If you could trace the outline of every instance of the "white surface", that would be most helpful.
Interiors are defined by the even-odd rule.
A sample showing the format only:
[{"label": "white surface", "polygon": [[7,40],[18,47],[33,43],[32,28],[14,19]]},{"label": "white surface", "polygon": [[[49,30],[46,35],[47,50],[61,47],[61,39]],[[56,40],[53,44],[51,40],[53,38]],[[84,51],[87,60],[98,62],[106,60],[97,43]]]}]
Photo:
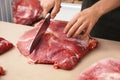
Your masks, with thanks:
[{"label": "white surface", "polygon": [[81,4],[75,4],[67,3],[63,3],[62,2],[60,11],[55,18],[56,19],[60,20],[64,20],[68,21],[72,19],[72,18],[76,13],[80,12],[81,8]]}]

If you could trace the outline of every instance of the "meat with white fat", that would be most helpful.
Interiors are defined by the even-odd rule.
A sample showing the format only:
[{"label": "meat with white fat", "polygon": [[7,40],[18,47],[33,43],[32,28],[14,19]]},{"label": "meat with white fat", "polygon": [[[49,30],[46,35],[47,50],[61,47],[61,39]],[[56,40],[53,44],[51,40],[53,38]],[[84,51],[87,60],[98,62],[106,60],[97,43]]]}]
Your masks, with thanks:
[{"label": "meat with white fat", "polygon": [[36,22],[41,19],[42,9],[42,7],[40,5],[40,1],[38,0],[13,0],[13,22],[18,24],[31,25],[35,23]]},{"label": "meat with white fat", "polygon": [[99,61],[96,63],[90,66],[88,69],[81,73],[78,80],[120,80],[120,59],[108,58],[106,59],[102,59],[104,60]]},{"label": "meat with white fat", "polygon": [[51,20],[50,25],[45,34],[41,37],[41,41],[40,42],[34,51],[30,55],[29,51],[31,44],[37,32],[39,27],[40,27],[43,22],[44,21],[41,21],[38,23],[36,25],[33,29],[30,30],[25,33],[20,37],[18,42],[17,45],[18,48],[21,53],[22,54],[27,57],[31,59],[34,63],[39,63],[54,64],[54,68],[71,69],[73,69],[77,64],[82,57],[87,54],[89,50],[94,49],[97,45],[97,40],[92,38],[87,37],[87,38],[83,40],[75,38],[68,38],[63,32],[63,30],[67,23],[67,21],[53,20]]}]

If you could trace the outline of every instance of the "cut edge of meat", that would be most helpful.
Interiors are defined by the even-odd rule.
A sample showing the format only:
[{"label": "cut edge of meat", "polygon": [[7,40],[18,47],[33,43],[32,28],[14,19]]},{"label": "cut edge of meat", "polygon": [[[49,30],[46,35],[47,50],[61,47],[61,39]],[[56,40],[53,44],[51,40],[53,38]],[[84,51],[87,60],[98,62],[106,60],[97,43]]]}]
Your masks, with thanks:
[{"label": "cut edge of meat", "polygon": [[88,38],[90,38],[89,43],[89,49],[92,50],[98,46],[98,40],[94,39],[96,38],[90,37]]},{"label": "cut edge of meat", "polygon": [[0,55],[8,51],[14,47],[14,45],[9,41],[1,37],[0,38]]},{"label": "cut edge of meat", "polygon": [[0,75],[5,75],[5,72],[2,66],[0,66]]}]

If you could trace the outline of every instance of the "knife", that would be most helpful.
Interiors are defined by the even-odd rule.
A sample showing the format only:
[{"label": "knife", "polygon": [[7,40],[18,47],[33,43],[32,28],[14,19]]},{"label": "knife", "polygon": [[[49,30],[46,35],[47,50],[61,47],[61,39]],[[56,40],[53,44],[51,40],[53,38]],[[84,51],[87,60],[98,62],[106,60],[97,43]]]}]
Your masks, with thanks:
[{"label": "knife", "polygon": [[30,50],[30,55],[39,43],[43,34],[44,34],[49,26],[50,22],[51,14],[51,12],[53,8],[52,8],[46,16],[43,22],[43,23],[39,29],[31,45]]}]

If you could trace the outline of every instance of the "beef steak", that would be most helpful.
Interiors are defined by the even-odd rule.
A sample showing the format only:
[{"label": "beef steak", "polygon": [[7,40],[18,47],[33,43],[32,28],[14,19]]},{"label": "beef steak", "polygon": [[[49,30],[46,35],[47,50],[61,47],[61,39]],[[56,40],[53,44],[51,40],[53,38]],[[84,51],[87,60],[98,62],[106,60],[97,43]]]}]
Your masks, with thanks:
[{"label": "beef steak", "polygon": [[107,58],[109,59],[105,59],[98,62],[94,64],[86,70],[80,74],[79,79],[77,80],[120,80],[120,59]]},{"label": "beef steak", "polygon": [[86,39],[82,40],[75,38],[70,38],[66,37],[66,36],[63,32],[63,30],[67,23],[67,21],[53,20],[51,20],[50,25],[46,32],[41,38],[41,40],[39,44],[34,51],[30,55],[29,51],[31,44],[37,32],[39,27],[40,27],[43,22],[44,21],[40,21],[40,22],[36,24],[34,28],[28,31],[21,36],[17,44],[17,46],[20,52],[25,56],[30,58],[35,63],[43,63],[54,64],[54,66],[55,68],[70,69],[74,68],[80,59],[90,50],[96,47],[98,41],[92,38],[87,37]]},{"label": "beef steak", "polygon": [[39,0],[13,0],[13,22],[18,24],[31,25],[35,22],[41,18],[42,8],[40,5],[40,4]]}]

